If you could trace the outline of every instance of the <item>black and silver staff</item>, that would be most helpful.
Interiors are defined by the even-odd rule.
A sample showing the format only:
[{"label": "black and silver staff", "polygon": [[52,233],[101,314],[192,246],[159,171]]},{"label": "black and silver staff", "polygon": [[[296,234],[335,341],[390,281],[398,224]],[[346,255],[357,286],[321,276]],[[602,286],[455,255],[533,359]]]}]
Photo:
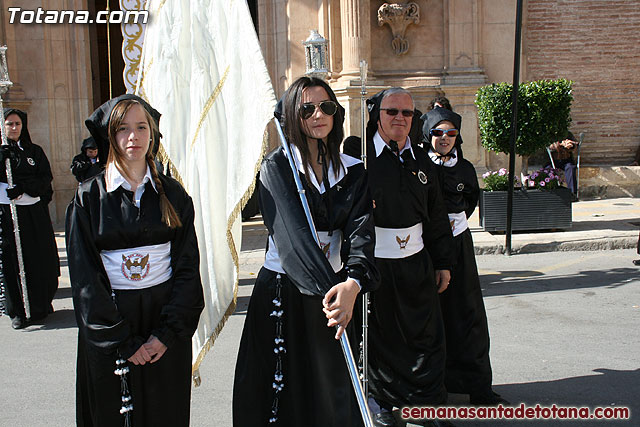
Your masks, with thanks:
[{"label": "black and silver staff", "polygon": [[[18,264],[19,268],[19,279],[22,291],[22,295],[27,321],[31,318],[29,299],[27,288],[26,275],[24,264],[18,219],[16,204],[15,199],[10,199],[10,210],[14,227],[14,231]],[[9,79],[6,58],[7,46],[0,46],[0,111],[4,111],[3,106],[2,95],[7,92],[12,83]],[[6,172],[8,188],[14,187],[11,165],[9,156],[5,160]],[[3,146],[8,144],[4,123],[0,128],[1,137]],[[0,292],[4,295],[4,291]]]},{"label": "black and silver staff", "polygon": [[[373,423],[368,406],[366,397],[363,391],[361,382],[358,374],[358,370],[348,338],[346,330],[344,330],[340,338],[340,342],[343,352],[360,411],[365,427],[373,427]],[[307,221],[315,241],[320,247],[320,243],[303,186],[291,152],[280,123],[277,118],[275,122],[281,143],[288,159],[292,171],[299,196]]]},{"label": "black and silver staff", "polygon": [[[361,354],[362,358],[361,377],[363,391],[365,396],[368,396],[368,325],[369,303],[368,293],[364,293],[362,300],[362,345]],[[367,73],[368,65],[366,60],[360,60],[361,95],[360,103],[361,111],[361,159],[366,170],[367,166],[366,143],[366,127],[367,121],[366,116],[367,112],[366,103],[367,89],[366,91]]]}]

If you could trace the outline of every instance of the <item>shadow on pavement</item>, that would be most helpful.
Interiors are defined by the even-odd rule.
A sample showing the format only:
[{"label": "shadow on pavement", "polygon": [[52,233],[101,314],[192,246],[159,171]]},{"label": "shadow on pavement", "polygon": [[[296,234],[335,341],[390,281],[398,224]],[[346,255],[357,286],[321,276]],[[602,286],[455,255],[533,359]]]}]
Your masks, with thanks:
[{"label": "shadow on pavement", "polygon": [[60,309],[62,310],[57,310],[42,320],[31,323],[26,330],[28,332],[34,332],[42,330],[50,330],[61,329],[76,328],[77,326],[74,310],[70,309]]},{"label": "shadow on pavement", "polygon": [[[518,425],[543,426],[584,425],[592,426],[609,425],[638,425],[630,421],[638,418],[634,414],[640,411],[636,397],[640,395],[640,369],[626,371],[600,368],[593,370],[594,374],[548,381],[498,385],[494,385],[494,390],[510,402],[512,407],[518,407],[522,402],[529,407],[533,407],[537,404],[546,407],[550,407],[554,404],[559,407],[588,407],[592,410],[598,407],[626,407],[630,409],[632,420],[563,420],[558,419],[540,420],[453,420],[455,425],[474,426],[507,426]],[[450,394],[448,402],[449,406],[468,406],[468,395],[457,394]],[[405,422],[400,419],[399,412],[397,412],[398,425],[404,426]],[[410,423],[407,426],[416,424]]]},{"label": "shadow on pavement", "polygon": [[484,274],[480,276],[483,297],[521,294],[574,289],[581,289],[622,286],[633,280],[637,280],[640,270],[636,268],[629,268],[619,268],[602,271],[592,270],[569,276],[553,276],[545,275],[541,272],[534,270],[500,272],[499,274]]}]

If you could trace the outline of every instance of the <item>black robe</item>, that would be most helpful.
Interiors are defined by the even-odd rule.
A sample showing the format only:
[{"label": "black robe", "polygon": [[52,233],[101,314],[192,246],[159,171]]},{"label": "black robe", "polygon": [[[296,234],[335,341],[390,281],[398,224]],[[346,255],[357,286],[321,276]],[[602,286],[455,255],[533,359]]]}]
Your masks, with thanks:
[{"label": "black robe", "polygon": [[[424,249],[409,257],[398,259],[375,258],[381,274],[381,285],[371,296],[371,312],[369,324],[369,356],[370,392],[375,399],[387,406],[403,407],[409,405],[438,404],[446,402],[446,392],[444,387],[445,339],[436,286],[434,270],[451,270],[451,231],[436,176],[425,151],[413,145],[418,170],[427,173],[427,184],[420,183],[419,178],[401,164],[397,156],[386,148],[377,157],[373,141],[369,139],[367,146],[369,186],[375,203],[374,220],[376,226],[387,228],[407,228],[419,223],[423,224]],[[344,151],[359,156],[360,139],[351,136],[345,143]]]},{"label": "black robe", "polygon": [[[486,393],[491,391],[492,373],[489,357],[489,337],[487,319],[479,279],[471,231],[467,228],[464,232],[454,237],[455,247],[455,264],[448,289],[440,295],[441,308],[445,325],[447,348],[447,362],[445,378],[445,384],[448,391],[454,393]],[[469,161],[460,156],[459,150],[456,164],[450,167],[434,162],[448,213],[465,213],[467,218],[471,216],[477,205],[480,190],[475,169]]]},{"label": "black robe", "polygon": [[[138,208],[132,201],[133,193],[120,187],[110,193],[106,191],[104,171],[81,184],[67,211],[66,232],[70,276],[76,319],[79,327],[77,373],[77,425],[82,426],[122,426],[120,379],[113,373],[118,352],[126,360],[153,334],[168,347],[166,352],[156,363],[137,366],[130,363],[129,381],[133,403],[132,422],[134,426],[168,425],[175,426],[189,426],[192,349],[190,342],[205,304],[199,270],[199,252],[193,223],[194,217],[193,202],[179,183],[163,175],[159,176],[166,194],[181,220],[183,226],[172,230],[161,221],[158,195],[151,184],[147,183]],[[112,250],[159,244],[171,242],[171,259],[172,277],[166,282],[146,289],[116,290],[114,304],[110,283],[100,256],[100,250]]]},{"label": "black robe", "polygon": [[[323,195],[301,175],[317,231],[341,230],[343,234],[341,256],[345,269],[337,275],[313,239],[296,190],[292,172],[281,147],[265,158],[260,172],[260,207],[265,224],[276,245],[282,267],[286,274],[279,274],[263,267],[255,284],[244,326],[236,367],[233,398],[233,424],[238,427],[271,425],[286,426],[361,426],[361,420],[339,341],[334,339],[335,329],[326,327],[327,320],[322,310],[322,296],[334,285],[346,279],[346,275],[359,280],[364,292],[377,285],[378,275],[373,259],[374,235],[371,198],[367,189],[366,173],[361,163],[349,167],[345,176]],[[285,352],[281,359],[282,391],[276,394],[274,387],[278,358],[274,351],[274,340],[279,336],[283,337]],[[277,320],[272,314],[280,309],[283,313],[281,334],[276,334]],[[358,341],[351,322],[348,328],[352,341]],[[273,306],[279,291],[281,305]],[[276,424],[269,424],[269,418],[277,418]]]},{"label": "black robe", "polygon": [[[36,320],[43,318],[52,311],[51,303],[58,288],[58,278],[60,274],[60,266],[53,228],[48,208],[53,192],[51,184],[53,178],[48,160],[41,147],[31,142],[29,137],[21,138],[21,149],[15,146],[14,151],[18,158],[11,160],[13,181],[21,186],[25,193],[33,197],[40,197],[40,201],[32,205],[17,205],[18,221],[31,315]],[[7,298],[7,310],[9,317],[25,316],[19,277],[19,271],[13,223],[9,204],[1,204],[2,250],[2,262]],[[2,157],[0,168],[0,182],[7,182],[5,161]],[[26,118],[21,116],[23,123],[23,135],[25,135]]]}]

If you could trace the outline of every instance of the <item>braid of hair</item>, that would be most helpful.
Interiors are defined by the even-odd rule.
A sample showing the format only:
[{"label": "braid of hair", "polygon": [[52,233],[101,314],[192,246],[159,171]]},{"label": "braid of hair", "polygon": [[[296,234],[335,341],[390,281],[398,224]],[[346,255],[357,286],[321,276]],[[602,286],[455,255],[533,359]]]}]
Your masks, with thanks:
[{"label": "braid of hair", "polygon": [[160,207],[162,220],[169,228],[177,228],[182,226],[180,219],[171,203],[166,195],[162,184],[159,178],[158,172],[154,161],[151,157],[147,157],[147,161],[160,198]]}]

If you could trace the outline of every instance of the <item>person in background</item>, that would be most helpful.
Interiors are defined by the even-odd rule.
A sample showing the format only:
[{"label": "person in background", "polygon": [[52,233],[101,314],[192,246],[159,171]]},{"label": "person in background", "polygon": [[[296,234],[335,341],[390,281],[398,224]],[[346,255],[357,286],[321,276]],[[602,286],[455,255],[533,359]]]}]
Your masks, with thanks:
[{"label": "person in background", "polygon": [[472,236],[467,221],[477,206],[479,194],[479,187],[475,167],[462,156],[460,132],[462,120],[461,116],[445,108],[436,107],[423,116],[425,145],[429,150],[428,154],[436,169],[454,238],[454,262],[449,288],[439,295],[446,333],[447,355],[445,385],[448,392],[470,394],[470,404],[482,405],[509,404],[492,390],[492,371],[489,355],[489,338],[488,325],[476,262]]},{"label": "person in background", "polygon": [[[53,194],[51,183],[53,178],[49,162],[42,148],[32,142],[27,125],[27,114],[21,110],[8,108],[4,112],[4,122],[8,143],[0,148],[2,164],[0,168],[0,200],[2,236],[2,264],[7,297],[7,309],[13,329],[21,329],[27,326],[30,321],[40,321],[54,311],[52,302],[58,287],[58,278],[60,274],[60,263],[48,206]],[[19,277],[19,268],[13,222],[10,207],[10,200],[15,200],[16,205],[27,291],[31,315],[29,322],[26,316]],[[8,188],[5,164],[6,158],[10,159],[14,187]]]},{"label": "person in background", "polygon": [[80,154],[76,155],[73,159],[70,169],[79,183],[99,173],[104,168],[98,156],[98,148],[94,138],[90,136],[83,141]]},{"label": "person in background", "polygon": [[567,186],[575,196],[577,189],[577,166],[572,154],[579,144],[572,133],[568,132],[567,138],[561,141],[555,142],[549,146],[549,148],[553,156],[555,168],[564,170],[565,179]]}]

